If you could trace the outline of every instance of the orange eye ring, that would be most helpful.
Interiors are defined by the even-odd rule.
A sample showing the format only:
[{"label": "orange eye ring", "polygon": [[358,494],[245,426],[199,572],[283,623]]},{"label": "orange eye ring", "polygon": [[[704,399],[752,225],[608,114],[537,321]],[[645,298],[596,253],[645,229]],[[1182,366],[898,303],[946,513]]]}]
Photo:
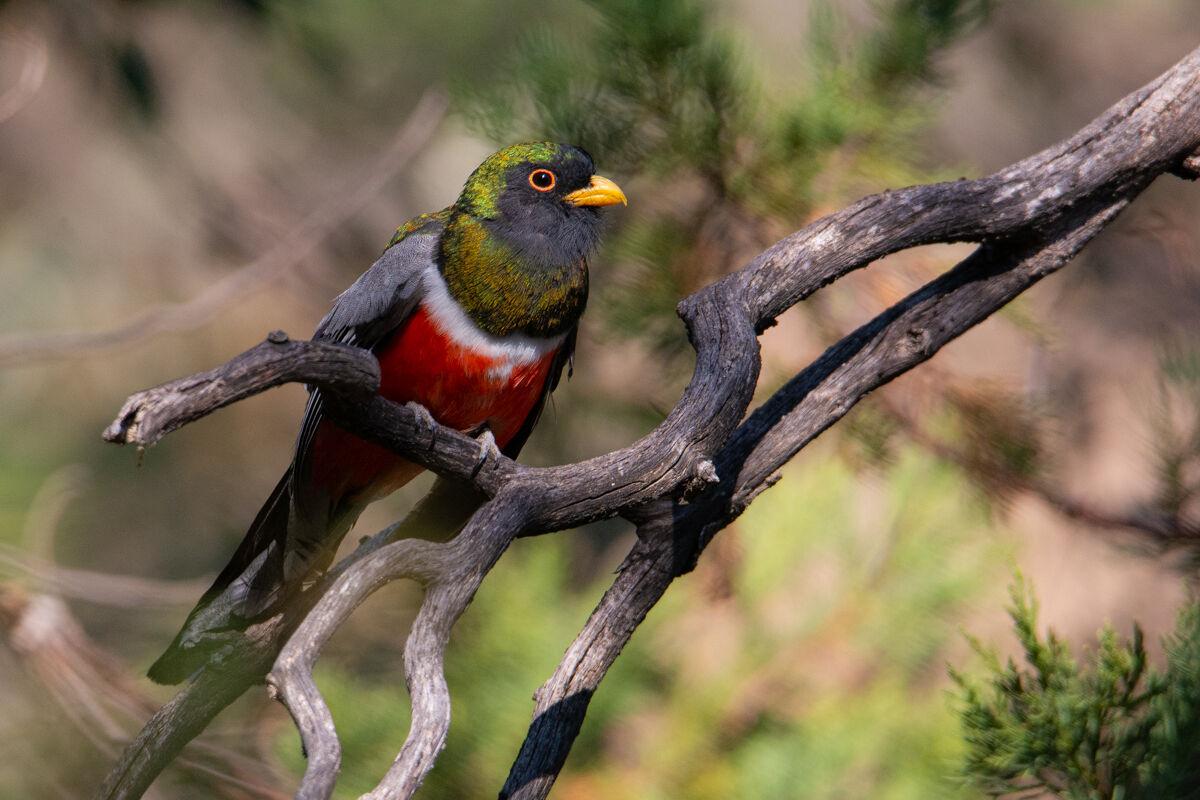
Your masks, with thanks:
[{"label": "orange eye ring", "polygon": [[548,169],[540,168],[531,172],[528,179],[530,185],[537,191],[545,193],[553,190],[557,182],[555,174]]}]

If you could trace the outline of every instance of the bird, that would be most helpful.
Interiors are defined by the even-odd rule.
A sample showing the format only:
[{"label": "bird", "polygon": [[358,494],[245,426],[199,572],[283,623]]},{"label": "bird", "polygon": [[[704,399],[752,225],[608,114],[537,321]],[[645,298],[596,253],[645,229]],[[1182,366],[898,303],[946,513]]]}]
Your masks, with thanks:
[{"label": "bird", "polygon": [[[570,373],[579,323],[586,305],[589,286],[588,260],[602,237],[602,208],[628,202],[617,183],[596,173],[593,157],[581,147],[549,141],[510,145],[489,156],[469,175],[455,203],[440,211],[422,214],[400,226],[377,261],[336,299],[312,338],[367,349],[377,358],[381,373],[379,394],[396,403],[417,403],[436,421],[481,439],[481,455],[489,446],[514,459],[524,445],[565,368]],[[343,428],[326,416],[320,389],[312,389],[306,406],[290,465],[254,519],[234,555],[190,613],[174,641],[147,671],[153,681],[173,685],[193,676],[228,635],[276,612],[306,584],[328,567],[342,538],[369,504],[395,491],[422,472],[422,467]]]}]

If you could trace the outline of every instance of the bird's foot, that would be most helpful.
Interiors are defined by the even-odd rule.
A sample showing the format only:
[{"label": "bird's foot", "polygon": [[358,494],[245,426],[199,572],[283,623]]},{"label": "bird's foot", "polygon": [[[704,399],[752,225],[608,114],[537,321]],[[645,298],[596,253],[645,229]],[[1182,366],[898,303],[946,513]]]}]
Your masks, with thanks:
[{"label": "bird's foot", "polygon": [[490,428],[484,427],[482,431],[476,436],[479,446],[478,459],[471,473],[472,478],[476,477],[487,461],[489,456],[497,459],[501,456],[501,452],[498,447],[493,433]]},{"label": "bird's foot", "polygon": [[415,415],[415,422],[419,435],[428,437],[427,449],[432,449],[435,439],[437,423],[426,407],[418,403],[410,401],[404,405]]}]

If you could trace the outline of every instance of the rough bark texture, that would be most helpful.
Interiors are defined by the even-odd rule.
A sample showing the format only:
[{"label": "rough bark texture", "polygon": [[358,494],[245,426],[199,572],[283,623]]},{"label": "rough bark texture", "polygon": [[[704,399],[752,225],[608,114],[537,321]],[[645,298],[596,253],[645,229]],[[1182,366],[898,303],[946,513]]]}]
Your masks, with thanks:
[{"label": "rough bark texture", "polygon": [[[579,463],[551,468],[526,468],[492,452],[480,467],[480,444],[373,394],[379,374],[369,355],[327,345],[299,342],[261,345],[216,370],[132,396],[107,432],[108,439],[143,444],[224,405],[289,380],[320,385],[330,396],[329,412],[339,423],[444,475],[473,483],[488,498],[455,539],[445,543],[416,542],[385,530],[359,548],[287,613],[232,641],[199,678],[155,716],[115,768],[99,797],[137,798],[177,750],[226,704],[271,668],[266,681],[295,718],[310,759],[298,797],[329,798],[336,782],[341,749],[327,708],[312,680],[312,668],[324,643],[366,597],[388,581],[408,577],[425,585],[425,597],[404,651],[405,675],[414,705],[407,742],[370,798],[411,798],[445,744],[451,708],[441,665],[450,629],[514,537],[555,531],[619,514],[637,523],[640,536],[620,572],[549,681],[537,692],[533,722],[500,796],[525,799],[546,797],[580,728],[591,696],[633,632],[675,578],[689,571],[708,542],[769,485],[787,461],[871,391],[922,362],[1071,258],[1155,178],[1165,172],[1194,177],[1200,143],[1200,51],[1196,51],[1155,81],[1129,96],[1070,139],[988,177],[907,188],[869,197],[780,241],[741,270],[685,299],[678,307],[697,355],[694,376],[664,423],[629,447]],[[779,314],[834,280],[890,253],[925,243],[980,241],[972,256],[841,340],[746,418],[759,370],[758,336]]]}]

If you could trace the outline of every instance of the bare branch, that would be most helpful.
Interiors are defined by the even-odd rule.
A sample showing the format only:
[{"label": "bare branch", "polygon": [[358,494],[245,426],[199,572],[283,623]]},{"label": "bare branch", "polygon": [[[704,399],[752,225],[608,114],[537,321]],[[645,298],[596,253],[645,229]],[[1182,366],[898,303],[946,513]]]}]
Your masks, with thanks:
[{"label": "bare branch", "polygon": [[686,571],[695,551],[695,542],[676,534],[673,524],[673,505],[664,502],[648,514],[638,526],[638,541],[621,564],[617,576],[561,660],[550,679],[536,692],[533,721],[499,796],[509,798],[546,797],[563,766],[574,741],[580,731],[590,700],[605,675],[646,615],[655,606],[675,577]]},{"label": "bare branch", "polygon": [[[89,638],[66,604],[52,595],[30,593],[14,585],[0,581],[0,632],[31,678],[53,699],[59,710],[99,752],[111,758],[126,739],[131,725],[141,725],[154,706],[151,700],[135,686],[126,667]],[[185,770],[203,779],[213,797],[245,797],[247,791],[261,798],[280,798],[284,796],[269,785],[278,780],[261,760],[229,749],[202,738],[192,743],[178,764]]]},{"label": "bare branch", "polygon": [[49,63],[49,54],[46,42],[40,37],[30,32],[5,29],[0,31],[0,38],[11,40],[26,51],[19,76],[15,84],[0,94],[0,125],[16,115],[29,104],[42,88]]},{"label": "bare branch", "polygon": [[7,568],[27,578],[32,578],[37,585],[59,596],[107,606],[135,609],[159,606],[190,606],[211,583],[211,578],[170,581],[65,567],[30,556],[15,546],[0,543],[0,567]]},{"label": "bare branch", "polygon": [[771,397],[741,425],[714,461],[718,476],[735,476],[687,504],[661,505],[641,520],[638,542],[620,572],[549,681],[538,691],[533,723],[500,796],[506,800],[529,800],[546,797],[578,732],[592,694],[636,628],[674,579],[692,569],[698,556],[716,534],[739,516],[756,496],[775,482],[778,471],[801,449],[848,412],[867,393],[932,357],[942,346],[986,318],[1034,282],[1065,263],[1125,205],[1122,200],[1086,220],[1078,230],[1046,247],[1026,247],[1014,252],[1002,247],[984,246],[955,269],[922,288],[843,339]]},{"label": "bare branch", "polygon": [[282,614],[265,621],[232,638],[228,646],[168,703],[152,716],[137,736],[126,748],[95,797],[107,800],[128,800],[141,797],[156,777],[194,736],[206,728],[213,718],[251,686],[262,681],[292,632],[306,616],[314,603],[348,568],[396,537],[409,531],[410,519],[406,519],[364,540],[354,552],[330,571],[322,582],[305,593]]},{"label": "bare branch", "polygon": [[374,357],[361,349],[323,342],[292,342],[283,331],[274,331],[262,343],[215,369],[138,392],[127,399],[115,420],[103,431],[105,441],[142,447],[153,445],[166,434],[232,403],[282,384],[292,382],[321,385],[336,393],[365,395],[377,390],[380,380],[379,367]]},{"label": "bare branch", "polygon": [[[376,588],[401,577],[414,579],[429,587],[406,648],[406,668],[435,668],[436,675],[418,677],[415,686],[433,688],[413,697],[414,713],[409,735],[433,735],[432,753],[440,751],[449,722],[449,696],[439,669],[446,638],[433,633],[433,648],[429,648],[429,625],[439,580],[453,569],[457,541],[443,544],[407,538],[384,547],[363,559],[356,569],[343,572],[281,652],[267,680],[269,691],[287,707],[300,731],[309,762],[299,798],[330,796],[340,763],[340,749],[331,717],[312,679],[312,670],[321,648],[356,607]],[[422,659],[407,654],[420,648]],[[406,741],[405,750],[415,749]]]},{"label": "bare branch", "polygon": [[197,595],[210,585],[212,578],[190,581],[166,581],[59,566],[56,562],[54,542],[59,523],[70,502],[78,497],[89,480],[89,471],[80,464],[70,464],[55,471],[45,479],[29,504],[23,531],[24,548],[0,542],[0,572],[9,570],[57,596],[74,598],[100,604],[128,608],[168,605],[193,605]]},{"label": "bare branch", "polygon": [[[477,489],[492,497],[448,545],[418,545],[404,541],[353,554],[266,635],[247,633],[181,693],[183,710],[164,713],[156,724],[187,729],[160,745],[151,734],[140,739],[148,761],[131,769],[128,752],[117,770],[134,769],[136,780],[110,776],[108,797],[128,797],[151,778],[165,750],[177,746],[208,711],[206,693],[222,691],[211,676],[223,670],[258,671],[296,628],[273,673],[272,683],[294,716],[312,756],[299,796],[328,798],[335,783],[340,749],[326,708],[311,679],[311,669],[325,640],[365,597],[388,580],[410,576],[426,584],[426,597],[405,649],[406,674],[415,711],[406,746],[371,797],[411,797],[444,744],[450,711],[441,667],[446,637],[488,571],[516,536],[545,533],[620,514],[638,521],[642,538],[559,668],[539,694],[537,716],[504,790],[504,797],[545,797],[565,759],[592,693],[627,639],[673,578],[687,571],[707,542],[776,479],[780,467],[872,390],[922,362],[1069,259],[1154,179],[1200,148],[1200,54],[1199,49],[1154,82],[1129,96],[1071,139],[989,177],[887,191],[818,221],[778,243],[741,270],[689,297],[678,307],[698,356],[695,371],[679,402],[659,427],[629,447],[576,464],[529,469],[498,458],[472,478]],[[972,256],[842,340],[744,420],[759,372],[757,333],[770,326],[777,315],[831,281],[894,251],[926,243],[964,240],[985,242]],[[445,475],[469,478],[477,447],[469,438],[434,425],[423,438],[411,412],[374,395],[368,402],[333,402],[331,413],[338,423]],[[150,441],[172,428],[126,407],[114,431]],[[282,378],[233,380],[217,369],[200,386],[228,381],[219,394],[228,402]],[[209,411],[221,405],[210,398],[200,405]],[[171,394],[167,405],[189,403]]]},{"label": "bare branch", "polygon": [[459,431],[440,425],[418,407],[400,406],[374,394],[380,383],[379,364],[367,350],[325,342],[291,340],[281,331],[275,331],[263,342],[217,368],[142,391],[130,396],[102,435],[107,442],[151,446],[167,434],[232,403],[286,383],[306,383],[324,390],[327,416],[344,427],[388,447],[441,474],[474,482],[484,492],[493,493],[502,481],[527,470],[504,456],[490,453],[481,465],[479,444]]}]

